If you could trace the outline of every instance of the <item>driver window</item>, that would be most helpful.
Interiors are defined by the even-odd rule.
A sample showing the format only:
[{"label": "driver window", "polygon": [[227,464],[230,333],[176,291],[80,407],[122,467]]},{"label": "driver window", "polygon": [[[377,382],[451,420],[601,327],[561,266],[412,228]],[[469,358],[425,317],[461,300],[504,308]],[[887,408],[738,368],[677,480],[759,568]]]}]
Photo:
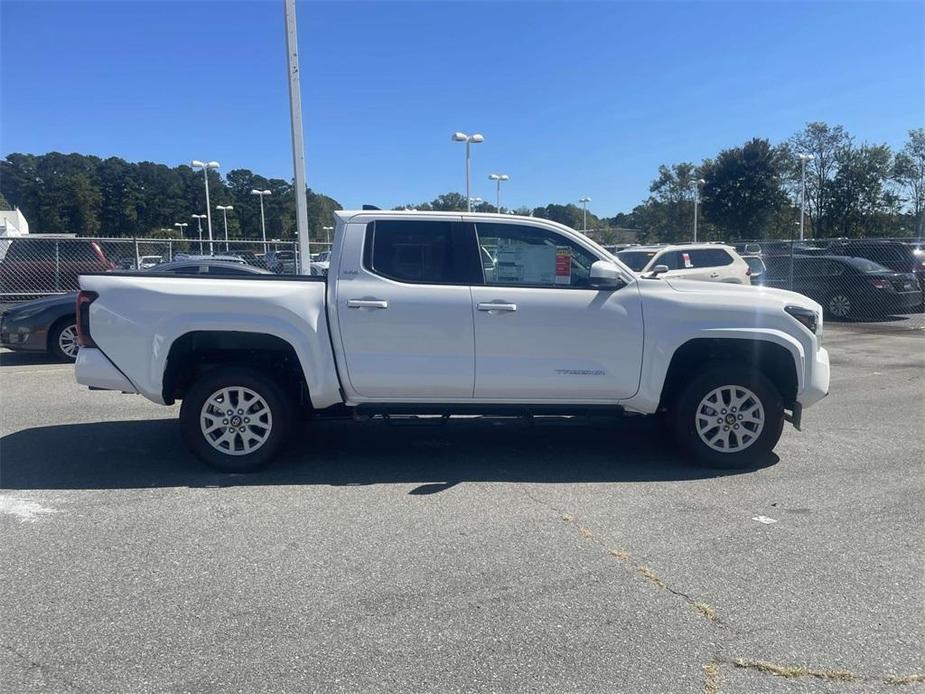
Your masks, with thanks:
[{"label": "driver window", "polygon": [[485,283],[489,285],[514,285],[538,287],[559,287],[590,288],[590,267],[598,258],[580,246],[553,231],[530,226],[498,223],[476,223],[476,228]]}]

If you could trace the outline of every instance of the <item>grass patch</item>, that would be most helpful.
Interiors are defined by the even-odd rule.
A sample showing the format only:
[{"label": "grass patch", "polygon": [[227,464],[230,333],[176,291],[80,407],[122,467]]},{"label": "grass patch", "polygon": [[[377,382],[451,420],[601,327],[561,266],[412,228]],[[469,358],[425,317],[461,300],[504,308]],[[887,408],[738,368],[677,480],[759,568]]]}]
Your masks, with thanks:
[{"label": "grass patch", "polygon": [[582,538],[589,539],[593,537],[592,533],[589,529],[585,527],[581,527],[579,531]]},{"label": "grass patch", "polygon": [[925,673],[918,673],[902,676],[894,676],[886,677],[883,681],[887,684],[898,685],[902,685],[920,683],[925,683]]},{"label": "grass patch", "polygon": [[718,663],[714,662],[709,662],[704,667],[704,694],[717,694],[719,690],[720,672]]},{"label": "grass patch", "polygon": [[630,554],[623,550],[610,549],[609,552],[612,556],[621,561],[626,561],[630,558]]},{"label": "grass patch", "polygon": [[638,567],[638,571],[645,577],[660,587],[664,589],[665,585],[661,578],[651,569],[648,567],[643,565]]},{"label": "grass patch", "polygon": [[786,678],[811,677],[830,681],[847,682],[853,682],[859,679],[855,674],[848,671],[836,670],[814,670],[803,666],[781,665],[765,661],[738,658],[733,661],[735,666],[747,669],[753,669],[764,673]]},{"label": "grass patch", "polygon": [[703,602],[694,602],[693,606],[710,621],[716,621],[716,612],[714,608],[708,604]]}]

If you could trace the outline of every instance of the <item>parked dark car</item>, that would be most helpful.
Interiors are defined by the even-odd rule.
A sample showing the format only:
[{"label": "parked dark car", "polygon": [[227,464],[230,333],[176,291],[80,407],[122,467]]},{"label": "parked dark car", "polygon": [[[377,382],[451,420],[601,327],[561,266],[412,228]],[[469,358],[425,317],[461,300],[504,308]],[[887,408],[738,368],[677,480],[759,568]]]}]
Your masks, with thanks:
[{"label": "parked dark car", "polygon": [[858,257],[865,258],[900,273],[911,273],[915,274],[921,286],[925,289],[925,252],[915,244],[890,240],[866,239],[834,241],[828,250],[831,255]]},{"label": "parked dark car", "polygon": [[[882,316],[908,312],[918,304],[921,298],[921,289],[913,273],[898,273],[867,258],[831,256],[793,256],[793,290],[809,297],[820,303],[829,317],[840,319]],[[790,281],[790,256],[773,256],[764,258],[767,269],[761,281],[762,285],[787,289]]]},{"label": "parked dark car", "polygon": [[114,267],[98,242],[77,237],[56,237],[36,235],[36,238],[18,237],[11,240],[0,265],[0,291],[6,298],[73,290],[78,289],[78,278],[80,274],[108,271]]},{"label": "parked dark car", "polygon": [[[77,354],[75,307],[76,293],[68,293],[20,303],[0,315],[0,346],[19,351],[46,352],[63,361],[75,361]],[[185,259],[161,264],[140,272],[219,276],[271,274],[265,270],[243,264],[204,260]]]}]

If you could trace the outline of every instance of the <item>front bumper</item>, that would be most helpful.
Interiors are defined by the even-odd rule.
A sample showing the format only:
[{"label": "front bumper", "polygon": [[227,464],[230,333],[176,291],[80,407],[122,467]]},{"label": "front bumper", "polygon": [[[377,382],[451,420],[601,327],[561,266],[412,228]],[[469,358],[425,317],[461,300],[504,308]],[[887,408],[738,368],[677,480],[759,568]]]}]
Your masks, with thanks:
[{"label": "front bumper", "polygon": [[47,351],[47,328],[36,329],[34,323],[30,321],[19,321],[6,315],[0,315],[0,347],[18,351],[37,351],[42,352]]},{"label": "front bumper", "polygon": [[827,350],[820,347],[815,352],[807,361],[805,365],[805,379],[802,391],[798,394],[797,401],[803,408],[810,407],[828,395],[830,380],[830,369],[829,356]]},{"label": "front bumper", "polygon": [[114,390],[126,393],[137,393],[137,389],[112,363],[98,348],[83,347],[79,350],[75,368],[75,375],[78,383],[92,388],[90,389]]}]

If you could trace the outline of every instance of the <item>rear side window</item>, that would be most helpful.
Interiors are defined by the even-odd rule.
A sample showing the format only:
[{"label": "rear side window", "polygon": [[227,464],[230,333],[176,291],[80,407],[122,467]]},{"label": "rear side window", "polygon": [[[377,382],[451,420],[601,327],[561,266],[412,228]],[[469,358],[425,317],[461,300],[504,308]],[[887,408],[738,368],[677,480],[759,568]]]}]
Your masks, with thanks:
[{"label": "rear side window", "polygon": [[416,220],[379,220],[368,225],[364,253],[364,263],[367,268],[382,276],[402,282],[437,284],[468,284],[472,278],[465,268],[466,262],[454,245],[454,228],[462,226],[451,222]]},{"label": "rear side window", "polygon": [[715,248],[717,249],[694,249],[687,252],[692,266],[696,268],[705,267],[719,267],[729,265],[733,263],[733,258],[723,249]]}]

